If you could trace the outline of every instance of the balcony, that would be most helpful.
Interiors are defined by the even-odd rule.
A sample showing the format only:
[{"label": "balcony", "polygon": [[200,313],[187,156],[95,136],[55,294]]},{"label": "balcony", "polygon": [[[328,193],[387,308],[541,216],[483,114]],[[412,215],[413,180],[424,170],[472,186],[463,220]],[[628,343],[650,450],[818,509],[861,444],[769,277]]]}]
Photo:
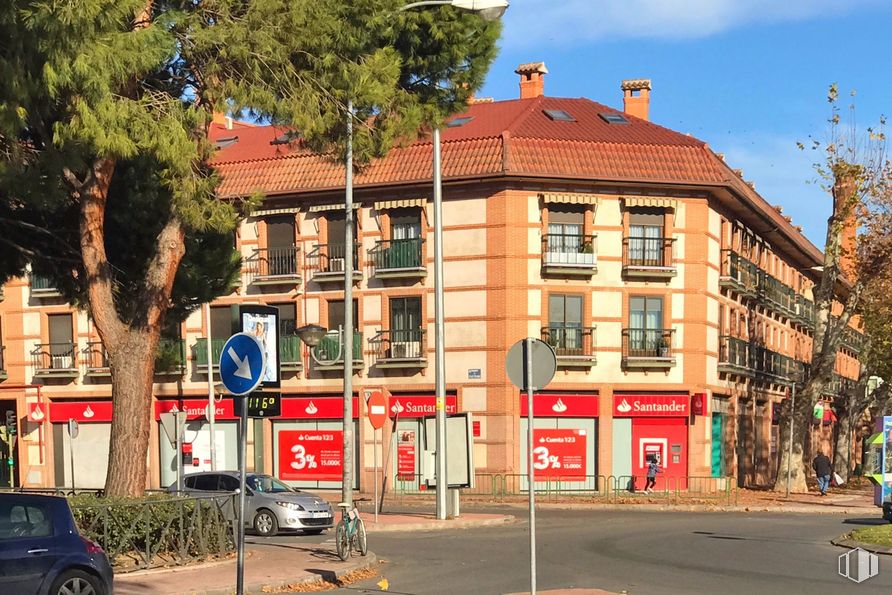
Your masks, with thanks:
[{"label": "balcony", "polygon": [[252,255],[245,260],[245,267],[248,277],[249,283],[256,286],[273,285],[299,285],[302,281],[301,272],[299,266],[299,247],[294,246],[290,247],[255,249]]},{"label": "balcony", "polygon": [[301,341],[297,335],[280,336],[280,368],[282,372],[300,372],[303,368],[303,364],[301,354]]},{"label": "balcony", "polygon": [[413,329],[411,330],[382,330],[370,340],[370,344],[373,348],[374,366],[381,368],[423,368],[427,366],[425,335],[424,329]]},{"label": "balcony", "polygon": [[[849,326],[842,329],[840,337],[840,346],[856,354],[860,354],[864,345],[864,335],[857,330]],[[838,317],[833,317],[834,324],[838,324]]]},{"label": "balcony", "polygon": [[48,277],[33,273],[31,273],[30,278],[31,292],[31,296],[35,298],[53,298],[62,296],[61,291],[56,287],[54,282]]},{"label": "balcony", "polygon": [[596,362],[596,355],[594,349],[596,327],[574,327],[562,325],[552,325],[541,329],[541,338],[554,349],[556,355],[558,368],[581,368],[590,369]]},{"label": "balcony", "polygon": [[73,378],[78,376],[78,370],[76,356],[76,344],[69,342],[64,343],[47,343],[37,344],[30,353],[35,377],[48,378]]},{"label": "balcony", "polygon": [[542,255],[542,272],[549,275],[590,277],[597,272],[597,235],[565,234],[545,234],[543,238]]},{"label": "balcony", "polygon": [[797,315],[796,306],[796,294],[793,289],[762,270],[759,287],[759,295],[767,305],[777,312],[785,315],[789,318],[793,318]]},{"label": "balcony", "polygon": [[676,365],[676,361],[672,345],[673,341],[674,329],[627,329],[622,329],[622,364],[624,368],[668,369]]},{"label": "balcony", "polygon": [[813,302],[801,294],[796,295],[795,309],[796,313],[792,320],[797,324],[805,328],[813,331],[815,326],[815,306]]},{"label": "balcony", "polygon": [[83,349],[82,354],[85,370],[85,376],[90,377],[105,377],[110,376],[110,367],[107,353],[101,341],[92,341],[87,343],[87,346]]},{"label": "balcony", "polygon": [[[196,372],[207,374],[208,363],[207,359],[208,355],[206,338],[198,338],[193,347],[193,362]],[[227,339],[211,339],[211,361],[213,370],[218,371],[223,347]]]},{"label": "balcony", "polygon": [[[326,334],[319,343],[319,344],[312,348],[313,368],[318,371],[323,371],[342,370],[344,367],[344,354],[341,345],[341,337],[339,331],[334,330]],[[362,333],[355,331],[353,334],[353,362],[355,367],[363,365],[362,350]]]},{"label": "balcony", "polygon": [[835,372],[829,384],[824,387],[824,395],[833,397],[838,396],[848,397],[855,389],[857,385],[857,381],[843,376]]},{"label": "balcony", "polygon": [[424,240],[420,238],[405,239],[382,241],[377,241],[375,247],[368,252],[372,265],[372,276],[378,279],[420,279],[426,277],[427,273],[424,265],[422,248]]},{"label": "balcony", "polygon": [[759,286],[759,268],[753,263],[731,250],[722,250],[722,266],[719,286],[731,289],[744,296],[755,297]]},{"label": "balcony", "polygon": [[668,279],[677,275],[674,257],[675,238],[623,237],[623,265],[622,272],[625,277],[660,278]]},{"label": "balcony", "polygon": [[720,341],[720,350],[718,368],[718,373],[735,374],[755,379],[765,382],[787,384],[800,376],[802,368],[801,362],[789,357],[752,343],[740,338],[729,336],[721,336]]},{"label": "balcony", "polygon": [[0,346],[0,381],[8,379],[8,375],[5,363],[5,346]]},{"label": "balcony", "polygon": [[176,338],[165,338],[161,337],[156,352],[154,367],[154,374],[157,376],[175,376],[182,375],[185,370],[185,340]]},{"label": "balcony", "polygon": [[[342,244],[317,244],[315,248],[307,254],[307,265],[313,271],[312,280],[320,284],[338,282],[343,282],[345,278],[345,264],[346,246]],[[354,282],[362,280],[357,246],[354,245],[353,256],[353,278]]]}]

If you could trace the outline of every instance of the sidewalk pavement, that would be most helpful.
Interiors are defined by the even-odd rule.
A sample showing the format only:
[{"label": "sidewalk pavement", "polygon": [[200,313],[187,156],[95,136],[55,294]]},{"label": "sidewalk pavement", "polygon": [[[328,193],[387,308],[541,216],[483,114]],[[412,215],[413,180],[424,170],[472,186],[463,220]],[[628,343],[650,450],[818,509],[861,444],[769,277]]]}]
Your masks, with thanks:
[{"label": "sidewalk pavement", "polygon": [[[285,544],[280,541],[264,543],[262,538],[250,537],[246,552],[245,571],[245,592],[254,594],[282,591],[299,586],[325,582],[334,583],[354,572],[377,567],[378,559],[372,551],[365,558],[355,554],[344,563],[336,555],[332,530],[327,541],[319,544],[302,542],[300,536]],[[115,575],[115,595],[229,595],[235,591],[236,573],[236,561],[234,556],[230,559],[183,567],[148,570]],[[455,520],[438,520],[430,513],[380,514],[376,523],[373,514],[363,513],[363,520],[369,533],[385,531],[415,531],[468,528],[512,523],[514,516],[498,514],[463,514]]]}]

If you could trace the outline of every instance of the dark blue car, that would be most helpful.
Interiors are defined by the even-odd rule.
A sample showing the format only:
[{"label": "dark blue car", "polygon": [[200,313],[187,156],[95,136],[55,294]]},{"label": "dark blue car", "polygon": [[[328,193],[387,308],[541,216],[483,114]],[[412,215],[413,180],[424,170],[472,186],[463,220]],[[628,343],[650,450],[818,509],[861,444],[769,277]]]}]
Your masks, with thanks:
[{"label": "dark blue car", "polygon": [[99,545],[79,534],[66,499],[60,497],[18,493],[0,493],[0,594],[31,595],[111,595],[113,591],[113,572],[105,554]]}]

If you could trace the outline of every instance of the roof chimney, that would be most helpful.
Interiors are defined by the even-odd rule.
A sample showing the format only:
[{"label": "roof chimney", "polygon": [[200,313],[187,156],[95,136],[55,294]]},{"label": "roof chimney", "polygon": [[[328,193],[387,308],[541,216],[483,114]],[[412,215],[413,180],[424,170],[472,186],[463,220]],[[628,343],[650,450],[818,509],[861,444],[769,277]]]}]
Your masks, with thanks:
[{"label": "roof chimney", "polygon": [[621,86],[624,96],[624,112],[628,114],[644,120],[649,120],[649,96],[651,88],[651,79],[629,79],[622,81]]},{"label": "roof chimney", "polygon": [[519,65],[515,72],[520,75],[520,98],[525,99],[539,97],[544,95],[544,75],[548,73],[547,69],[544,62],[534,62]]}]

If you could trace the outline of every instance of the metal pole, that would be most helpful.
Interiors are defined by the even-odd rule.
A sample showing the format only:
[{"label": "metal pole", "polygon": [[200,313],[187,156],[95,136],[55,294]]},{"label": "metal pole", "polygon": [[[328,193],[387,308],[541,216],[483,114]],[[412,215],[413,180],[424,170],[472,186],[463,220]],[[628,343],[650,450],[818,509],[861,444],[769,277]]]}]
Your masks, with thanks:
[{"label": "metal pole", "polygon": [[532,373],[532,339],[528,337],[524,340],[524,369],[528,406],[528,434],[527,438],[528,454],[528,480],[530,539],[530,595],[536,595],[536,547],[535,524],[535,483],[533,461],[533,435],[534,419]]},{"label": "metal pole", "polygon": [[69,433],[70,455],[71,476],[72,482],[72,492],[74,492],[76,488],[75,479],[75,473],[74,450],[74,445],[75,439]]},{"label": "metal pole", "polygon": [[338,338],[342,341],[344,363],[343,388],[343,454],[342,501],[351,506],[348,510],[352,509],[353,493],[353,433],[352,410],[353,340],[353,269],[353,251],[354,247],[353,234],[354,217],[353,208],[353,107],[352,100],[348,100],[347,113],[347,140],[345,162],[345,218],[344,325],[343,334]]},{"label": "metal pole", "polygon": [[791,389],[791,406],[789,430],[788,453],[787,475],[786,482],[786,497],[790,496],[791,482],[792,456],[795,407],[796,387],[796,383],[794,382]]},{"label": "metal pole", "polygon": [[237,537],[237,595],[244,595],[244,590],[245,536],[245,532],[246,476],[247,426],[248,421],[247,414],[247,405],[244,401],[248,396],[234,397],[242,400],[240,414],[239,459],[239,507]]},{"label": "metal pole", "polygon": [[435,317],[435,369],[436,415],[435,419],[436,439],[436,517],[441,520],[447,517],[447,450],[445,426],[446,422],[445,389],[445,339],[444,316],[443,232],[442,209],[442,174],[440,136],[439,127],[433,130],[433,183],[434,255]]},{"label": "metal pole", "polygon": [[374,488],[375,494],[374,498],[375,506],[375,522],[378,522],[379,505],[378,496],[379,491],[378,488],[378,469],[379,471],[378,462],[378,430],[373,428],[374,440],[373,448],[374,468]]},{"label": "metal pole", "polygon": [[215,408],[213,378],[212,337],[210,303],[205,303],[204,307],[207,324],[207,367],[208,373],[207,377],[208,393],[208,415],[210,438],[210,452],[211,470],[216,471],[215,420]]},{"label": "metal pole", "polygon": [[176,435],[176,452],[175,456],[176,466],[177,493],[182,492],[183,488],[182,442],[183,438],[179,414],[176,414],[174,418]]}]

